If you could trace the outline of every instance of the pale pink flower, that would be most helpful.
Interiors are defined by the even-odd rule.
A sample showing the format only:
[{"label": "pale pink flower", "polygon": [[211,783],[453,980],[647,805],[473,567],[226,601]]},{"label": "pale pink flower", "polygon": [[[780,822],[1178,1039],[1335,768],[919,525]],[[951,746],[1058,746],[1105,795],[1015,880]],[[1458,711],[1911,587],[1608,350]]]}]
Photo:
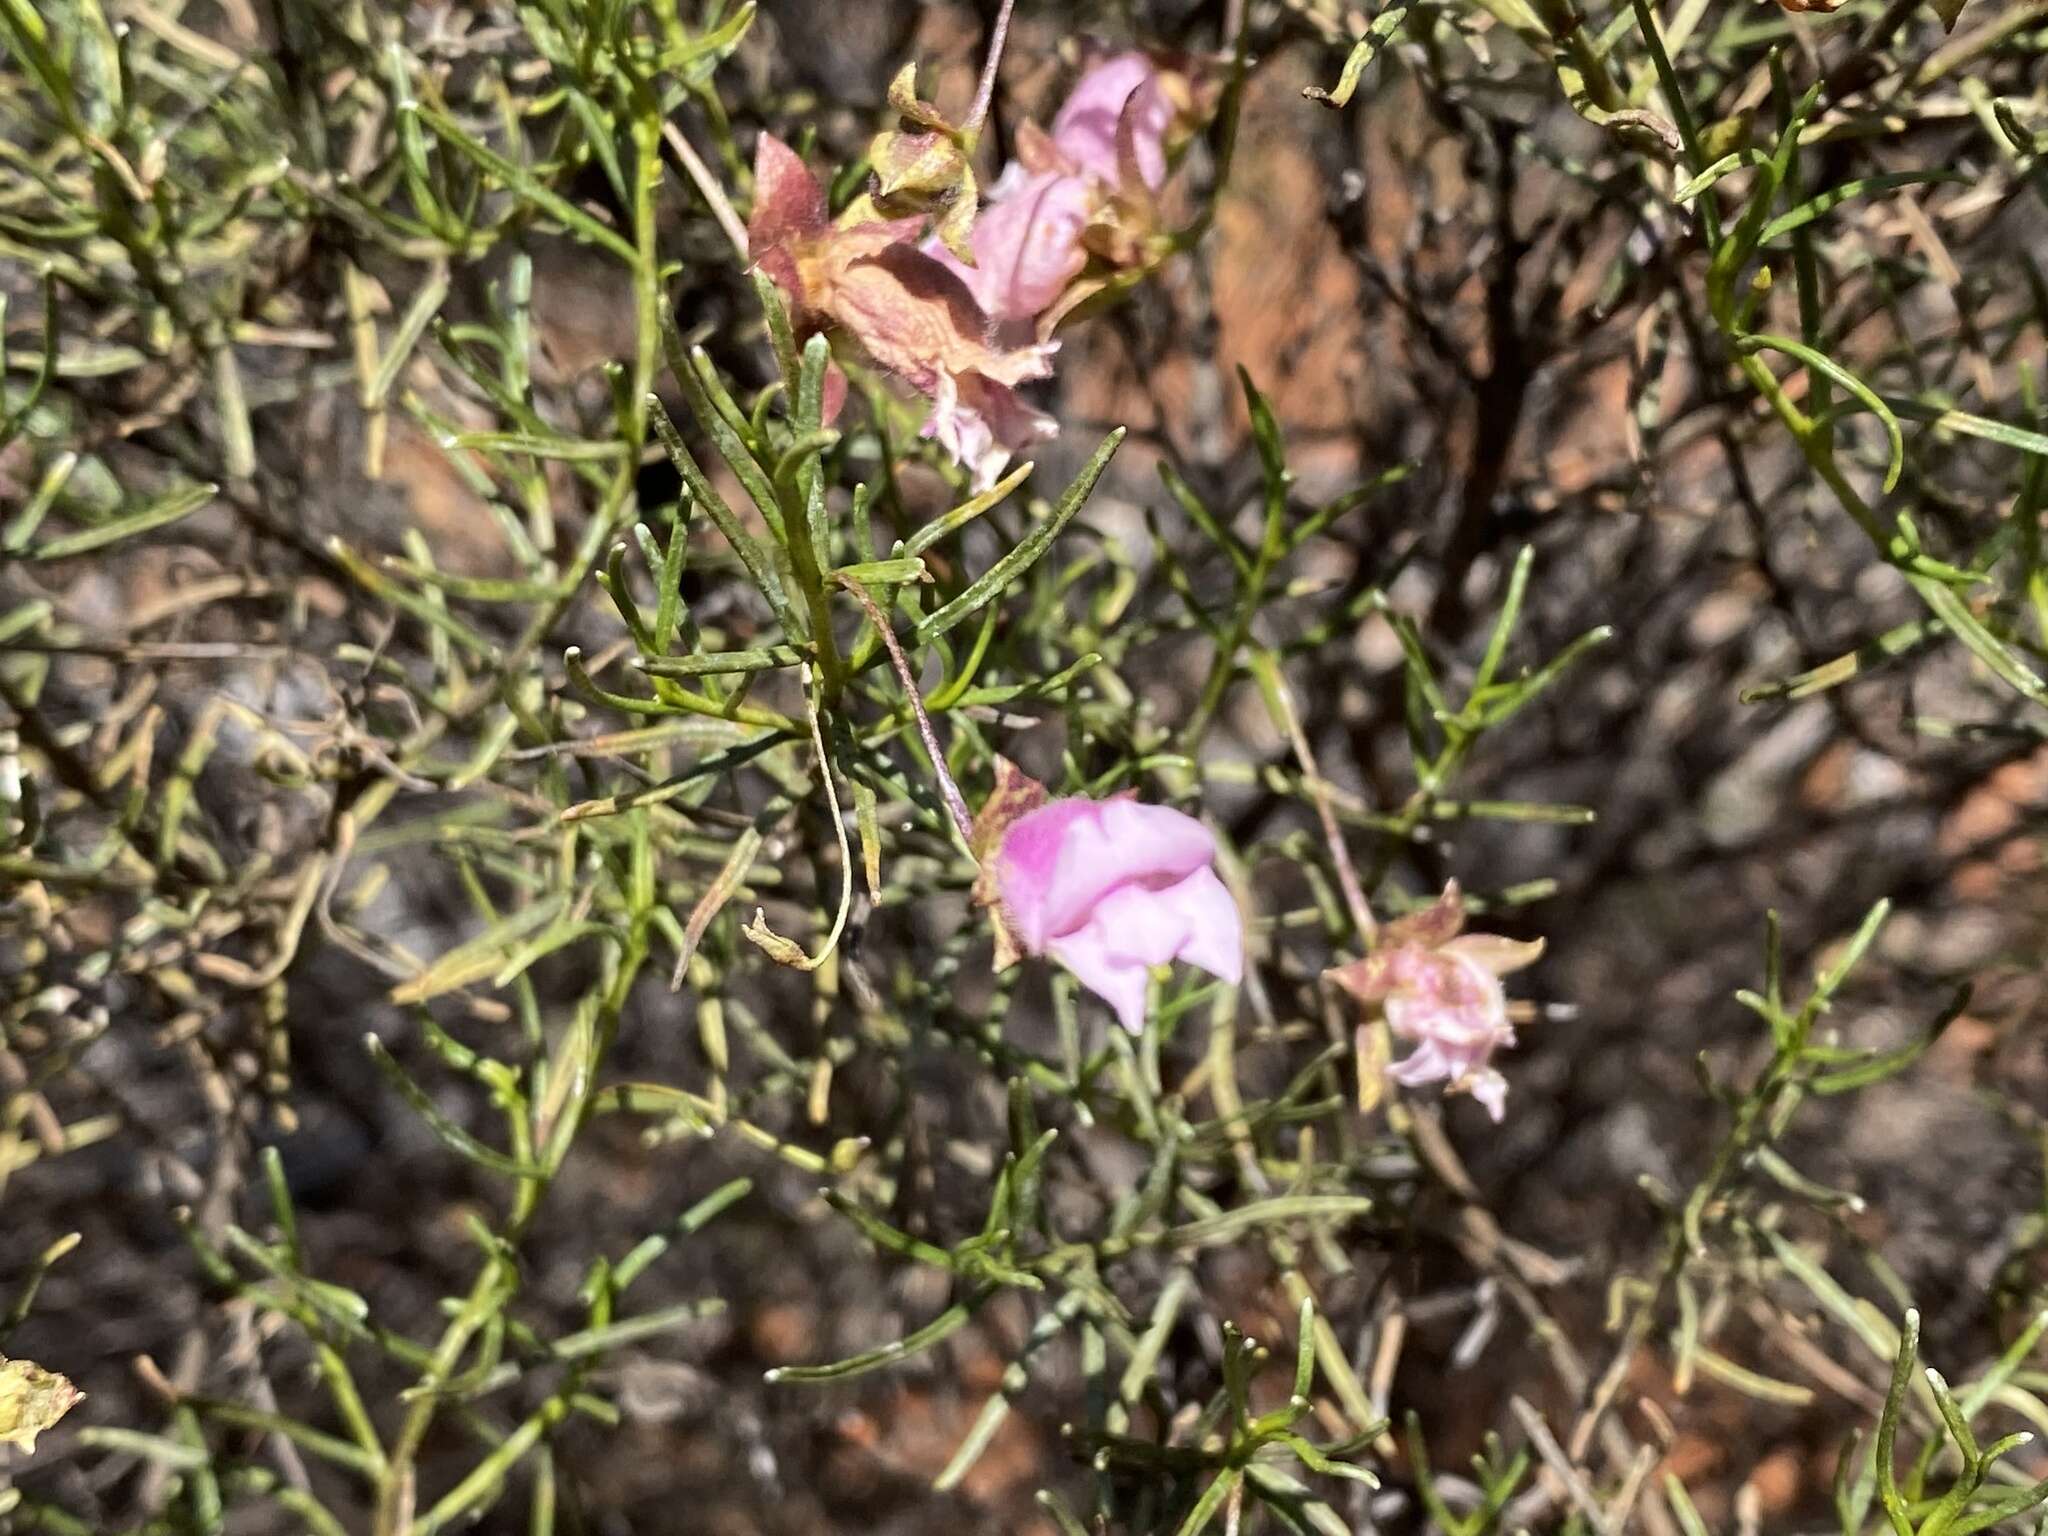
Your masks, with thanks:
[{"label": "pale pink flower", "polygon": [[1416,1049],[1387,1069],[1389,1078],[1411,1088],[1442,1080],[1454,1091],[1470,1092],[1497,1122],[1503,1119],[1507,1082],[1490,1061],[1495,1051],[1515,1043],[1500,976],[1533,963],[1543,951],[1542,941],[1524,943],[1491,934],[1463,934],[1463,901],[1454,881],[1430,909],[1387,926],[1370,956],[1327,972],[1328,977],[1363,1003],[1379,1005],[1391,1033]]},{"label": "pale pink flower", "polygon": [[1127,135],[1129,148],[1143,184],[1156,192],[1165,182],[1168,136],[1178,113],[1166,76],[1155,61],[1143,52],[1129,51],[1106,58],[1082,74],[1055,117],[1051,132],[1052,144],[1079,169],[1114,187],[1125,180],[1119,137]]},{"label": "pale pink flower", "polygon": [[1068,307],[1060,302],[1087,289],[1073,287],[1095,255],[1115,270],[1143,264],[1157,214],[1154,196],[1165,183],[1170,152],[1202,110],[1202,90],[1190,75],[1132,50],[1106,59],[1084,72],[1061,107],[1049,134],[1027,122],[1018,134],[1015,157],[988,191],[969,237],[970,267],[934,235],[923,248],[967,283],[984,310],[997,321],[1014,327],[1037,319],[1041,332]]},{"label": "pale pink flower", "polygon": [[1182,959],[1233,985],[1242,977],[1242,921],[1235,903],[1213,868],[1216,847],[1213,836],[1197,819],[1171,808],[1120,798],[1100,802],[1077,798],[1049,802],[1009,823],[996,860],[995,882],[1005,924],[1023,953],[1050,955],[1111,1006],[1124,1028],[1142,1033],[1149,968]]},{"label": "pale pink flower", "polygon": [[997,322],[1030,321],[1054,302],[1088,262],[1081,237],[1103,202],[1103,191],[1089,176],[1055,169],[1033,170],[1014,160],[988,190],[988,197],[973,225],[970,242],[976,265],[968,268],[933,238],[924,249],[965,281],[984,311]]}]

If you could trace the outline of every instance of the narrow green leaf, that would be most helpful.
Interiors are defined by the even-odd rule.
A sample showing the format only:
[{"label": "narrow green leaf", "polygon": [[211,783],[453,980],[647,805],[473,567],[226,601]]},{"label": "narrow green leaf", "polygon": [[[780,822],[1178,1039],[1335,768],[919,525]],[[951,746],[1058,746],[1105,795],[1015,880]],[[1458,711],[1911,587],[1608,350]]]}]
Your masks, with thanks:
[{"label": "narrow green leaf", "polygon": [[1895,488],[1904,464],[1903,436],[1897,416],[1880,396],[1857,376],[1825,354],[1795,339],[1774,335],[1748,335],[1739,344],[1744,352],[1774,351],[1791,356],[1844,389],[1880,419],[1886,432],[1890,455],[1883,485],[1887,494]]},{"label": "narrow green leaf", "polygon": [[2048,685],[2010,648],[1992,634],[1953,586],[1935,578],[1908,572],[1907,579],[1935,615],[1997,677],[2035,704],[2048,705]]},{"label": "narrow green leaf", "polygon": [[1695,1350],[1694,1357],[1702,1371],[1745,1395],[1764,1401],[1795,1407],[1803,1407],[1812,1403],[1816,1394],[1810,1388],[1776,1379],[1737,1364],[1712,1350],[1701,1347]]},{"label": "narrow green leaf", "polygon": [[1241,1469],[1231,1468],[1218,1474],[1207,1486],[1177,1530],[1176,1536],[1196,1536],[1210,1525],[1225,1503],[1240,1488],[1244,1475]]},{"label": "narrow green leaf", "polygon": [[558,890],[523,906],[466,942],[447,952],[415,977],[391,989],[390,1000],[401,1005],[416,1004],[485,979],[497,970],[523,939],[554,921],[567,906],[568,892]]},{"label": "narrow green leaf", "polygon": [[1315,86],[1303,87],[1302,95],[1333,109],[1342,109],[1351,100],[1365,72],[1383,45],[1397,33],[1414,0],[1387,0],[1385,6],[1367,30],[1357,41],[1342,68],[1336,89],[1327,91]]},{"label": "narrow green leaf", "polygon": [[415,100],[403,104],[402,114],[409,113],[432,129],[436,135],[510,190],[517,192],[524,201],[545,211],[565,227],[618,256],[627,266],[638,267],[640,255],[629,242],[545,185],[532,172],[492,150],[435,109]]},{"label": "narrow green leaf", "polygon": [[1035,526],[1018,544],[961,594],[922,620],[915,631],[918,643],[927,643],[945,634],[999,596],[1036,563],[1064,527],[1080,510],[1124,437],[1126,429],[1119,427],[1108,435],[1044,520]]},{"label": "narrow green leaf", "polygon": [[520,1179],[534,1178],[541,1172],[537,1167],[508,1156],[485,1144],[447,1117],[417,1083],[401,1067],[377,1035],[365,1035],[365,1046],[378,1069],[421,1118],[439,1141],[451,1151],[492,1172]]},{"label": "narrow green leaf", "polygon": [[1939,431],[1953,432],[1992,442],[2040,457],[2048,457],[2048,435],[1957,409],[1896,397],[1887,396],[1886,403],[1898,416],[1926,423]]},{"label": "narrow green leaf", "polygon": [[1846,181],[1789,210],[1767,224],[1757,239],[1759,244],[1765,244],[1812,222],[1844,203],[1865,196],[1873,196],[1907,186],[1936,183],[1967,182],[1970,178],[1953,171],[1918,171],[1885,174]]},{"label": "narrow green leaf", "polygon": [[207,506],[218,492],[218,485],[204,484],[181,488],[134,512],[117,517],[105,523],[48,541],[27,552],[28,558],[38,561],[59,560],[94,551],[134,536],[173,524]]},{"label": "narrow green leaf", "polygon": [[1672,194],[1674,200],[1682,203],[1692,200],[1730,174],[1741,169],[1767,165],[1770,158],[1758,149],[1746,148],[1723,156],[1677,187]]},{"label": "narrow green leaf", "polygon": [[843,1380],[900,1363],[942,1342],[965,1325],[996,1288],[991,1286],[976,1289],[966,1299],[946,1309],[925,1326],[890,1344],[826,1365],[778,1367],[767,1372],[764,1378],[771,1383],[815,1384]]}]

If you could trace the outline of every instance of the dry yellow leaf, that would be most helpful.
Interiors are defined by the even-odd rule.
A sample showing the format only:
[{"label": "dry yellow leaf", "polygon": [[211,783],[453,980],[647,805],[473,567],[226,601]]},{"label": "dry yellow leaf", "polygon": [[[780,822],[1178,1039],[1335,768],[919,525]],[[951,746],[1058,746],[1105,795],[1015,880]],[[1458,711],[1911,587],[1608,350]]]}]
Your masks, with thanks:
[{"label": "dry yellow leaf", "polygon": [[0,1442],[18,1445],[24,1452],[33,1453],[37,1437],[55,1425],[83,1396],[68,1379],[28,1361],[0,1357]]}]

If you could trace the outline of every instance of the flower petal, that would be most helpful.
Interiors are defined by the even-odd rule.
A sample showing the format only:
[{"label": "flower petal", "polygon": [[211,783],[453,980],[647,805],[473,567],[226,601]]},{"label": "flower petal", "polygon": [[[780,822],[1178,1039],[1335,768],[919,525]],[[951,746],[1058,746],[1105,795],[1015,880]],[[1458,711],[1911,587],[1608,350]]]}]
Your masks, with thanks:
[{"label": "flower petal", "polygon": [[1441,946],[1440,952],[1470,960],[1496,976],[1505,975],[1534,963],[1543,953],[1545,945],[1542,939],[1524,942],[1490,934],[1468,934],[1451,940]]},{"label": "flower petal", "polygon": [[1020,943],[1031,953],[1044,953],[1051,936],[1048,905],[1060,853],[1070,826],[1096,812],[1095,803],[1081,797],[1053,800],[1012,821],[1004,832],[997,858],[997,892]]},{"label": "flower petal", "polygon": [[972,488],[977,494],[993,485],[1015,453],[1057,433],[1057,422],[1030,406],[1009,386],[989,381],[976,373],[956,378],[943,374],[935,382],[932,409],[921,431],[941,444],[955,461],[970,469]]},{"label": "flower petal", "polygon": [[890,238],[890,225],[869,225],[832,234],[812,269],[819,295],[816,301],[880,366],[929,396],[939,375],[957,373],[991,353],[984,338],[988,326],[965,283],[940,263],[909,244]]},{"label": "flower petal", "polygon": [[1087,928],[1100,933],[1105,952],[1115,959],[1149,967],[1166,965],[1178,957],[1193,932],[1193,915],[1175,896],[1179,886],[1161,890],[1134,883],[1114,888],[1092,906]]},{"label": "flower petal", "polygon": [[1050,802],[1010,822],[995,861],[995,888],[1012,935],[1029,952],[1049,954],[1110,1003],[1127,1030],[1142,1029],[1148,970],[1182,959],[1234,984],[1243,972],[1243,924],[1235,902],[1212,868],[1215,840],[1201,822],[1181,812],[1128,799],[1101,802],[1072,798]]},{"label": "flower petal", "polygon": [[1326,969],[1323,973],[1325,978],[1339,987],[1361,1003],[1372,1004],[1384,1001],[1396,984],[1390,953],[1382,948],[1354,962]]},{"label": "flower petal", "polygon": [[1088,176],[1051,171],[1027,173],[1014,163],[994,185],[975,222],[971,241],[975,264],[970,269],[928,241],[926,249],[965,280],[985,312],[997,322],[1030,320],[1049,307],[1087,263],[1082,237],[1103,195]]},{"label": "flower petal", "polygon": [[1469,1093],[1484,1106],[1492,1120],[1497,1124],[1503,1121],[1508,1084],[1503,1075],[1496,1070],[1489,1068],[1470,1075],[1455,1086]]},{"label": "flower petal", "polygon": [[1064,156],[1111,187],[1121,182],[1118,136],[1119,123],[1127,118],[1128,141],[1145,185],[1156,190],[1165,180],[1165,139],[1176,111],[1160,80],[1157,66],[1143,53],[1133,51],[1115,55],[1089,69],[1078,80],[1054,120],[1051,139]]},{"label": "flower petal", "polygon": [[1432,906],[1387,924],[1381,938],[1382,947],[1415,946],[1424,949],[1435,949],[1457,936],[1463,927],[1465,916],[1461,890],[1455,880],[1450,880]]},{"label": "flower petal", "polygon": [[979,413],[961,403],[960,382],[951,374],[940,372],[931,381],[932,406],[919,433],[936,441],[954,461],[970,469],[974,490],[978,492],[998,478],[1009,454],[998,445],[991,423]]},{"label": "flower petal", "polygon": [[1057,935],[1082,925],[1102,899],[1122,885],[1137,883],[1157,890],[1176,883],[1210,864],[1216,851],[1213,836],[1198,820],[1170,807],[1144,804],[1130,798],[1097,803],[1093,816],[1076,819],[1067,830],[1048,892],[1046,911],[1049,934]]},{"label": "flower petal", "polygon": [[1449,1080],[1455,1073],[1451,1062],[1433,1041],[1425,1040],[1406,1057],[1386,1068],[1388,1077],[1404,1086],[1419,1087],[1431,1082]]},{"label": "flower petal", "polygon": [[1205,867],[1160,896],[1173,902],[1187,919],[1188,935],[1175,956],[1234,986],[1243,978],[1243,920],[1235,900],[1213,869]]},{"label": "flower petal", "polygon": [[[754,202],[748,223],[749,255],[758,264],[771,252],[781,250],[826,228],[829,215],[824,189],[793,149],[773,134],[763,132],[756,143]],[[779,273],[769,273],[781,281]]]},{"label": "flower petal", "polygon": [[1109,1003],[1122,1026],[1133,1035],[1143,1033],[1149,972],[1146,964],[1113,951],[1102,924],[1092,924],[1054,940],[1047,952],[1076,976],[1082,984]]},{"label": "flower petal", "polygon": [[1490,1051],[1508,1031],[1505,996],[1498,979],[1474,963],[1440,954],[1425,956],[1412,981],[1405,977],[1383,1006],[1388,1025],[1396,1035],[1413,1040],[1433,1040],[1449,1051]]}]

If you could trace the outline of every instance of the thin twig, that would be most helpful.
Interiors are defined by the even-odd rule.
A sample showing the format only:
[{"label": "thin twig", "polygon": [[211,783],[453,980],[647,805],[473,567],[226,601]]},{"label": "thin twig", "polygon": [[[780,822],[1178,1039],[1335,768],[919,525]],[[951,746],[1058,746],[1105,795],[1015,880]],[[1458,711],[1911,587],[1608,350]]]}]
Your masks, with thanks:
[{"label": "thin twig", "polygon": [[1002,0],[992,31],[988,52],[970,113],[963,127],[963,133],[971,138],[979,133],[991,109],[1001,60],[1004,50],[1015,0]]},{"label": "thin twig", "polygon": [[723,188],[674,122],[670,120],[663,123],[661,129],[662,138],[681,165],[743,265],[750,260],[749,240],[745,225],[738,216]]},{"label": "thin twig", "polygon": [[1265,655],[1255,661],[1277,715],[1303,768],[1303,783],[1309,789],[1347,908],[1363,944],[1369,949],[1376,943],[1377,925],[1347,849],[1331,800],[1329,788],[1320,771],[1279,668]]},{"label": "thin twig", "polygon": [[1510,1399],[1510,1409],[1526,1433],[1539,1458],[1562,1485],[1597,1536],[1611,1536],[1611,1528],[1604,1508],[1584,1477],[1567,1456],[1542,1416],[1520,1396]]},{"label": "thin twig", "polygon": [[909,701],[920,737],[932,764],[940,786],[941,795],[963,843],[972,844],[972,817],[948,767],[907,660],[887,620],[864,587],[856,579],[837,571],[833,579],[851,593],[866,613],[882,640]]}]

